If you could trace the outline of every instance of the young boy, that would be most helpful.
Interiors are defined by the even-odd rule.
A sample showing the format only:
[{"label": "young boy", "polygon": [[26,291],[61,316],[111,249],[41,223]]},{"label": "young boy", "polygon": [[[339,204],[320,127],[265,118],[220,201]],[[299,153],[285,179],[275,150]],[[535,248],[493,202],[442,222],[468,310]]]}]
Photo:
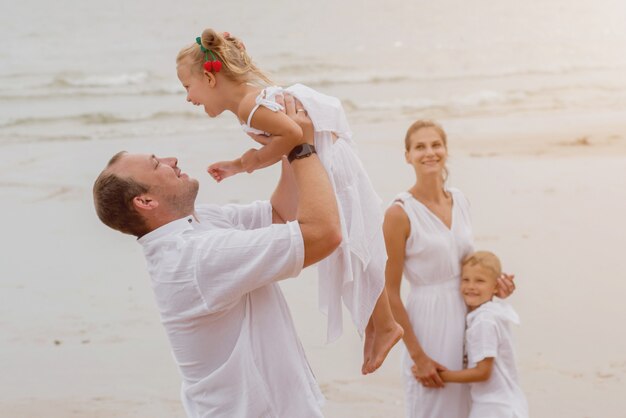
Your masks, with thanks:
[{"label": "young boy", "polygon": [[472,403],[470,418],[528,418],[528,407],[525,397],[519,385],[514,356],[514,350],[509,323],[519,324],[519,317],[510,305],[491,301],[497,290],[497,279],[501,274],[501,265],[499,259],[492,253],[485,251],[479,251],[466,258],[462,264],[461,292],[468,308],[465,349],[469,368],[457,371],[443,371],[439,373],[445,382],[470,383]]}]

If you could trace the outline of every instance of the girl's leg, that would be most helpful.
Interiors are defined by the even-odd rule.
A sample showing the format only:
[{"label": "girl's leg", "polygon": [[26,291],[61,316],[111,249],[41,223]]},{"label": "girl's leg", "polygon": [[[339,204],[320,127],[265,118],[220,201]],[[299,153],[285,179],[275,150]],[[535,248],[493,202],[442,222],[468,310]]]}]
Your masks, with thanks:
[{"label": "girl's leg", "polygon": [[403,336],[403,329],[394,319],[388,299],[386,290],[383,286],[383,290],[377,301],[365,331],[364,356],[364,362],[362,368],[362,373],[367,374],[372,373],[380,367],[391,349]]}]

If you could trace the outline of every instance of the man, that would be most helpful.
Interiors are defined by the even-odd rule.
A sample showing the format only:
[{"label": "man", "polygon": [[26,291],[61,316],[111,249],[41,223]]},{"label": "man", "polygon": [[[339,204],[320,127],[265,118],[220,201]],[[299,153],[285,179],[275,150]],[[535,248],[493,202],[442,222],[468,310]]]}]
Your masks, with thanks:
[{"label": "man", "polygon": [[143,247],[159,311],[182,377],[182,400],[188,417],[320,417],[323,398],[309,367],[277,281],[298,275],[303,268],[329,255],[341,242],[340,225],[335,197],[327,175],[312,147],[313,133],[311,122],[303,111],[298,112],[293,98],[285,97],[286,114],[303,129],[303,145],[290,152],[290,164],[283,160],[283,172],[270,202],[256,202],[249,205],[194,205],[199,183],[182,172],[175,158],[161,158],[151,155],[116,154],[94,184],[94,201],[99,218],[110,227],[136,236]]}]

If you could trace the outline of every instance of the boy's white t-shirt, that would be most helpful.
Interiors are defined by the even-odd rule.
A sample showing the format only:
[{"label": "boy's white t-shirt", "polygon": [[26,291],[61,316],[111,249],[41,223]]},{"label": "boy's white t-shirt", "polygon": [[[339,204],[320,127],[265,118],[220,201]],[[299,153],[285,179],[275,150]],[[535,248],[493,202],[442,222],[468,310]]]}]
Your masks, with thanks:
[{"label": "boy's white t-shirt", "polygon": [[478,362],[487,358],[494,358],[493,370],[488,381],[472,383],[471,388],[472,407],[470,418],[510,417],[521,418],[528,418],[528,406],[524,395],[519,384],[517,369],[515,363],[513,340],[510,328],[510,323],[519,324],[519,317],[510,305],[500,302],[487,302],[467,315],[466,348],[469,368],[475,367]]}]

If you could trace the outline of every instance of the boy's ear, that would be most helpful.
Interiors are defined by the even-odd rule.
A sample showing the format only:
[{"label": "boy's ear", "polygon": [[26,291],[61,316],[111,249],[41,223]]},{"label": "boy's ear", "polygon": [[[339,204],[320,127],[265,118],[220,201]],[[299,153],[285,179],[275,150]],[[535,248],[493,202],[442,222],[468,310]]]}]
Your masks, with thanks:
[{"label": "boy's ear", "polygon": [[136,210],[152,210],[158,207],[159,203],[155,200],[148,194],[143,194],[137,196],[133,198],[132,203]]},{"label": "boy's ear", "polygon": [[499,284],[497,280],[496,279],[496,284],[494,288],[494,292],[493,292],[495,296],[498,293],[499,289]]}]

